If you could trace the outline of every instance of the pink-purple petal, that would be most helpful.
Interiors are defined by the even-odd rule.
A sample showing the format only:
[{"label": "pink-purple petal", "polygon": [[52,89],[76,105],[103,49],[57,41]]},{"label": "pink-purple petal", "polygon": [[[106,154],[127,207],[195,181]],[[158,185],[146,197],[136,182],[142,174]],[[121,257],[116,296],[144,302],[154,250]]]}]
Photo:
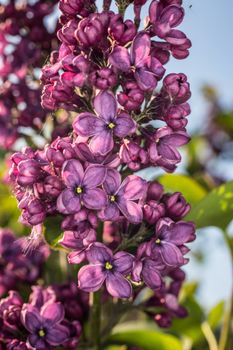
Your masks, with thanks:
[{"label": "pink-purple petal", "polygon": [[116,100],[114,96],[111,92],[106,91],[102,91],[95,97],[94,102],[94,107],[97,113],[105,122],[109,122],[113,119],[115,118],[117,110],[117,104]]},{"label": "pink-purple petal", "polygon": [[57,210],[62,213],[65,214],[71,214],[75,213],[79,211],[81,207],[80,197],[74,193],[74,191],[70,189],[66,189],[61,193],[57,199]]},{"label": "pink-purple petal", "polygon": [[121,177],[120,173],[117,170],[113,169],[107,169],[107,172],[105,180],[103,186],[105,190],[108,194],[115,194],[120,186],[121,182]]},{"label": "pink-purple petal", "polygon": [[93,137],[90,142],[90,147],[91,151],[95,154],[99,154],[104,156],[108,154],[113,148],[114,146],[113,135],[111,130],[103,130],[102,133],[99,134]]},{"label": "pink-purple petal", "polygon": [[131,59],[134,64],[137,68],[144,66],[148,58],[150,53],[151,41],[149,35],[145,33],[139,33],[135,38],[133,41],[131,49]]},{"label": "pink-purple petal", "polygon": [[108,248],[102,243],[98,242],[92,244],[88,250],[86,255],[88,260],[91,264],[100,264],[104,265],[105,262],[109,262],[112,260],[113,256],[112,251]]},{"label": "pink-purple petal", "polygon": [[125,137],[128,135],[133,133],[136,129],[136,124],[134,120],[129,115],[125,113],[122,113],[117,117],[116,122],[116,126],[114,129],[114,134],[118,137]]},{"label": "pink-purple petal", "polygon": [[116,271],[125,275],[129,274],[131,271],[133,266],[134,256],[126,252],[121,251],[117,253],[116,253],[114,257],[114,263],[115,271]]},{"label": "pink-purple petal", "polygon": [[103,270],[102,265],[86,265],[81,268],[78,274],[78,287],[82,290],[88,292],[94,292],[100,289],[104,282],[106,277],[106,273],[103,272]]},{"label": "pink-purple petal", "polygon": [[51,327],[52,326],[56,323],[57,323],[61,322],[64,318],[64,309],[61,303],[53,303],[47,304],[49,303],[45,304],[44,305],[41,310],[41,315],[46,319],[46,323],[48,320]]},{"label": "pink-purple petal", "polygon": [[75,119],[73,123],[73,127],[76,133],[81,136],[86,137],[90,137],[100,133],[103,129],[105,124],[104,121],[93,114],[89,113],[82,113]]},{"label": "pink-purple petal", "polygon": [[71,188],[80,184],[81,184],[84,174],[84,173],[82,165],[78,160],[74,159],[70,159],[64,163],[62,171],[62,178],[67,187]]},{"label": "pink-purple petal", "polygon": [[110,64],[111,64],[118,69],[124,72],[127,72],[130,68],[131,65],[129,52],[128,51],[125,47],[124,47],[119,46],[115,47],[109,58],[109,60]]},{"label": "pink-purple petal", "polygon": [[132,287],[129,281],[125,278],[119,273],[117,272],[113,272],[115,273],[108,273],[106,279],[106,286],[108,293],[114,297],[119,298],[130,298],[132,294]]},{"label": "pink-purple petal", "polygon": [[104,191],[100,189],[96,188],[94,189],[86,189],[84,195],[83,193],[82,199],[84,206],[88,208],[88,209],[92,209],[99,210],[106,206],[107,202],[107,197]]},{"label": "pink-purple petal", "polygon": [[127,200],[122,200],[117,203],[118,207],[122,213],[128,220],[130,222],[136,224],[142,222],[143,216],[143,214],[142,209],[140,205],[134,202]]},{"label": "pink-purple petal", "polygon": [[49,344],[53,346],[56,346],[61,345],[69,338],[70,334],[70,332],[68,328],[62,325],[58,324],[54,326],[50,328],[49,328],[46,334],[46,339]]},{"label": "pink-purple petal", "polygon": [[104,166],[100,165],[92,165],[88,166],[85,172],[83,180],[83,185],[87,188],[91,189],[96,187],[100,185],[104,182],[106,175],[106,169]]}]

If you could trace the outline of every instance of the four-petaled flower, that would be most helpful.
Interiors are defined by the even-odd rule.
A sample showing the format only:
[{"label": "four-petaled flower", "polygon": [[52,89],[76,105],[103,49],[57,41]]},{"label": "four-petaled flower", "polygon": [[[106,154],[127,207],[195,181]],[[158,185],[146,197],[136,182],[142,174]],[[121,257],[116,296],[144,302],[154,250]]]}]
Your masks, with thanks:
[{"label": "four-petaled flower", "polygon": [[78,274],[78,285],[81,290],[88,292],[94,292],[100,289],[105,282],[108,293],[114,297],[123,298],[129,298],[132,294],[132,288],[130,283],[126,277],[131,273],[133,262],[134,257],[130,254],[126,252],[121,251],[113,255],[112,251],[103,244],[98,242],[91,245],[91,246],[86,254],[88,260],[90,264],[85,266],[81,268]]},{"label": "four-petaled flower", "polygon": [[52,346],[58,346],[63,344],[67,340],[70,335],[69,329],[63,325],[59,324],[64,320],[64,310],[63,306],[59,303],[46,303],[41,309],[40,311],[35,307],[29,304],[25,305],[22,314],[22,321],[26,329],[29,331],[28,342],[34,349],[42,350],[46,350]]},{"label": "four-petaled flower", "polygon": [[189,261],[182,256],[190,250],[183,244],[193,241],[195,238],[195,225],[191,222],[184,222],[182,221],[174,223],[171,219],[166,218],[164,219],[160,219],[156,226],[156,231],[155,236],[151,241],[147,243],[147,255],[153,257],[160,256],[165,264],[170,267],[176,267],[180,266],[184,264]]},{"label": "four-petaled flower", "polygon": [[70,214],[78,212],[81,208],[82,205],[89,209],[94,209],[98,210],[103,208],[106,204],[107,200],[107,196],[103,190],[97,187],[102,184],[105,179],[106,173],[106,168],[101,165],[91,165],[87,167],[85,171],[84,171],[83,167],[79,161],[74,159],[70,159],[64,163],[62,171],[62,178],[67,188],[61,192],[57,200],[57,207],[58,211],[64,214]]},{"label": "four-petaled flower", "polygon": [[144,196],[145,198],[147,187],[147,182],[141,178],[135,175],[131,175],[125,178],[125,179],[121,184],[121,177],[119,172],[114,169],[108,169],[106,177],[103,186],[105,190],[108,195],[108,203],[106,207],[99,213],[99,217],[104,220],[115,220],[119,218],[120,212],[126,217],[129,222],[137,224],[141,222],[143,218],[142,206],[134,201],[142,200]]},{"label": "four-petaled flower", "polygon": [[117,46],[114,48],[109,58],[109,62],[115,67],[121,71],[127,73],[133,73],[139,87],[141,89],[145,91],[152,90],[157,86],[157,80],[161,79],[165,72],[164,68],[158,59],[150,55],[151,45],[151,41],[149,35],[145,33],[139,33],[133,41],[130,54],[125,47]]},{"label": "four-petaled flower", "polygon": [[134,132],[136,127],[136,123],[130,116],[130,115],[124,112],[120,112],[117,116],[117,103],[115,98],[112,93],[106,91],[102,91],[96,96],[94,100],[94,105],[97,115],[97,116],[91,113],[82,113],[75,119],[73,123],[73,127],[77,134],[84,137],[90,137],[91,139],[89,145],[91,151],[95,154],[105,155],[113,149],[114,145],[114,136],[122,138]]}]

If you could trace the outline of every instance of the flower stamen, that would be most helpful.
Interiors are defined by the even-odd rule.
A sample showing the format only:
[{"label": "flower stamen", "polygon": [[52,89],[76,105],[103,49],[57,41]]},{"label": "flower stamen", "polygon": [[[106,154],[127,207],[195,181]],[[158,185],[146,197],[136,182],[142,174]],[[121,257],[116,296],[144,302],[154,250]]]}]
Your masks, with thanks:
[{"label": "flower stamen", "polygon": [[84,191],[83,190],[79,185],[76,189],[76,193],[79,194],[80,194]]},{"label": "flower stamen", "polygon": [[108,128],[111,129],[113,129],[115,126],[115,124],[111,122],[108,124]]},{"label": "flower stamen", "polygon": [[105,264],[105,268],[106,270],[110,270],[114,267],[113,266],[111,263],[107,262]]}]

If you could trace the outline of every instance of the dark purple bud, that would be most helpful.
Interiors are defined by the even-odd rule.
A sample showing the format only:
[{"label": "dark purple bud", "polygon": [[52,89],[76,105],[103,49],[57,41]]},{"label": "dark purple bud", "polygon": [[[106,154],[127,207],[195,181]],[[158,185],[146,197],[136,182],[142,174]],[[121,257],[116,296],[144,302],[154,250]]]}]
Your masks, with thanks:
[{"label": "dark purple bud", "polygon": [[23,341],[17,340],[19,339],[12,339],[14,340],[9,340],[9,341],[6,348],[8,350],[29,350],[29,348],[25,342]]},{"label": "dark purple bud", "polygon": [[17,181],[19,185],[24,186],[32,185],[42,177],[43,173],[41,169],[40,165],[37,161],[32,159],[27,159],[29,160],[24,160],[19,163],[18,168],[18,172]]},{"label": "dark purple bud", "polygon": [[129,42],[133,40],[137,32],[135,24],[130,20],[128,20],[124,21],[121,15],[117,14],[112,16],[110,21],[109,28],[109,33],[112,38],[119,44],[123,46]]},{"label": "dark purple bud", "polygon": [[151,200],[145,204],[143,208],[143,212],[144,218],[150,225],[155,224],[161,217],[165,216],[165,208],[164,204],[156,202],[156,201]]},{"label": "dark purple bud", "polygon": [[168,109],[165,114],[164,119],[166,121],[167,125],[171,127],[174,130],[180,130],[184,129],[188,122],[186,117],[191,113],[190,107],[188,103],[184,103],[184,104],[177,105],[173,105],[170,107]]},{"label": "dark purple bud", "polygon": [[159,183],[155,181],[149,184],[147,194],[147,199],[148,201],[152,200],[155,201],[159,201],[162,197],[164,191],[163,186]]},{"label": "dark purple bud", "polygon": [[131,169],[135,171],[139,170],[142,166],[148,163],[149,158],[147,152],[141,147],[137,144],[133,142],[126,140],[124,140],[124,142],[120,149],[119,155],[122,162],[126,164]]},{"label": "dark purple bud", "polygon": [[181,74],[173,74],[173,73],[166,76],[163,81],[163,90],[164,90],[169,94],[170,98],[174,104],[175,103],[180,104],[186,102],[191,96],[190,87],[188,81],[187,83],[187,78],[185,74],[179,73]]},{"label": "dark purple bud", "polygon": [[178,192],[175,193],[171,195],[165,195],[163,198],[163,202],[165,205],[166,209],[166,213],[171,219],[176,220],[176,221],[181,219],[189,212],[191,207],[190,206],[186,201],[184,197]]},{"label": "dark purple bud", "polygon": [[22,215],[23,220],[34,226],[43,222],[46,216],[46,209],[42,202],[38,199],[37,198],[33,198],[33,199],[26,201],[21,201],[19,204],[19,208],[24,209]]},{"label": "dark purple bud", "polygon": [[157,323],[159,327],[163,328],[167,328],[171,327],[172,323],[172,319],[171,315],[167,312],[165,312],[155,315],[154,319],[156,323]]},{"label": "dark purple bud", "polygon": [[92,14],[87,18],[85,18],[80,21],[77,29],[75,32],[75,36],[78,41],[82,46],[86,48],[96,46],[98,46],[102,40],[104,31],[104,26],[100,18],[101,14]]},{"label": "dark purple bud", "polygon": [[106,90],[111,88],[115,86],[117,82],[117,79],[116,75],[112,70],[112,69],[105,67],[107,68],[102,68],[98,70],[91,73],[89,77],[89,80],[90,84],[95,86],[99,89],[102,90]]},{"label": "dark purple bud", "polygon": [[119,102],[126,110],[131,111],[139,110],[144,100],[144,94],[143,92],[138,86],[135,82],[128,81],[123,87],[123,92],[120,92],[117,97]]}]

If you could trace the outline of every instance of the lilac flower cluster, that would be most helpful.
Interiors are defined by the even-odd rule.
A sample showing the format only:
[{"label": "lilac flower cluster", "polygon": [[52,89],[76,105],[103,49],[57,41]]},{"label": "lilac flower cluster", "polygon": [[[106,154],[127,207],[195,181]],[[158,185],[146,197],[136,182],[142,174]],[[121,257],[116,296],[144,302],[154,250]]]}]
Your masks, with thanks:
[{"label": "lilac flower cluster", "polygon": [[[36,349],[45,350],[54,349],[62,345],[64,349],[71,350],[76,349],[79,342],[82,328],[81,322],[83,322],[86,303],[86,299],[82,294],[77,292],[76,288],[70,284],[44,288],[37,286],[32,287],[32,292],[27,303],[24,303],[18,292],[14,291],[10,291],[8,296],[0,301],[0,340],[7,350],[25,350]],[[75,309],[71,301],[75,299]]]},{"label": "lilac flower cluster", "polygon": [[7,291],[11,289],[15,289],[20,284],[24,284],[26,283],[31,284],[37,280],[40,277],[43,263],[48,258],[49,254],[49,249],[46,244],[41,243],[33,254],[25,255],[23,251],[24,243],[22,239],[17,239],[11,230],[2,228],[0,231],[0,297],[4,295]]},{"label": "lilac flower cluster", "polygon": [[40,130],[46,117],[46,112],[40,106],[40,99],[41,89],[38,80],[38,68],[40,68],[53,47],[57,47],[57,42],[55,32],[50,33],[47,28],[44,22],[45,18],[53,12],[54,6],[51,2],[44,0],[34,2],[34,4],[29,1],[9,1],[4,5],[0,5],[0,80],[1,84],[0,93],[0,147],[3,149],[10,149],[20,135],[22,135],[22,127],[31,127],[36,130]]},{"label": "lilac flower cluster", "polygon": [[64,234],[59,244],[69,250],[68,261],[73,264],[85,264],[78,271],[78,286],[82,291],[95,292],[105,285],[108,293],[115,298],[133,298],[142,286],[146,286],[165,298],[170,292],[166,285],[167,278],[176,275],[188,260],[185,256],[189,250],[186,244],[195,239],[195,228],[192,222],[181,221],[191,208],[180,193],[165,194],[163,188],[157,181],[148,182],[134,172],[150,167],[160,167],[168,172],[173,172],[181,159],[178,148],[190,140],[185,128],[190,110],[187,101],[191,94],[185,74],[172,73],[165,76],[165,65],[171,56],[180,59],[187,57],[191,43],[184,33],[175,28],[183,21],[184,11],[180,0],[155,0],[151,2],[145,28],[139,30],[140,8],[146,1],[134,1],[135,21],[124,19],[123,14],[129,3],[119,2],[120,15],[110,10],[111,1],[104,1],[104,11],[98,12],[94,1],[60,0],[61,15],[58,36],[61,42],[59,50],[52,53],[49,64],[44,67],[42,73],[43,90],[42,105],[51,110],[63,109],[72,111],[72,133],[65,137],[58,138],[41,150],[26,149],[12,156],[11,178],[22,214],[21,219],[24,224],[41,227],[49,216],[51,220],[61,219],[61,228]]}]

